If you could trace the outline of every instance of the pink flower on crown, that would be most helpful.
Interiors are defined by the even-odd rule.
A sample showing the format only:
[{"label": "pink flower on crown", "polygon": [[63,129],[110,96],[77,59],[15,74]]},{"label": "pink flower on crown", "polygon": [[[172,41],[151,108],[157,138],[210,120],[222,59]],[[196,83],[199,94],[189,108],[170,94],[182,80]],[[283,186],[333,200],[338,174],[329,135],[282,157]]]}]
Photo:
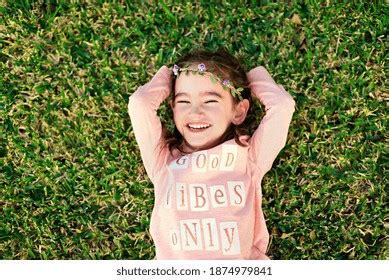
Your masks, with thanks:
[{"label": "pink flower on crown", "polygon": [[178,74],[178,70],[179,72],[180,68],[178,65],[174,64],[173,71],[173,72],[176,77]]},{"label": "pink flower on crown", "polygon": [[198,69],[200,72],[204,72],[206,69],[206,67],[204,63],[200,63],[202,64],[198,64]]},{"label": "pink flower on crown", "polygon": [[223,85],[225,86],[229,86],[230,85],[230,81],[228,79],[224,79],[222,82]]}]

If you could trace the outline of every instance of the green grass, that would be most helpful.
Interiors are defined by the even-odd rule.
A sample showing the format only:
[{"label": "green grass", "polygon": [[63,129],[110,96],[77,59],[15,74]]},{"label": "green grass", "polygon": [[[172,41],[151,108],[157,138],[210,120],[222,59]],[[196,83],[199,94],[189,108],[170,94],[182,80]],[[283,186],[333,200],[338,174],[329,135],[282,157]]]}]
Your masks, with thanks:
[{"label": "green grass", "polygon": [[[214,50],[224,45],[235,55],[240,56],[248,69],[264,64],[278,83],[283,84],[298,103],[286,145],[263,182],[263,208],[271,238],[270,256],[276,259],[388,259],[388,219],[387,188],[385,184],[388,159],[385,130],[388,125],[387,110],[388,94],[384,85],[387,58],[387,27],[388,5],[366,1],[336,4],[339,1],[308,1],[304,4],[293,3],[276,4],[265,1],[252,1],[246,5],[235,3],[216,6],[206,4],[180,3],[138,4],[142,1],[119,1],[72,4],[68,1],[45,1],[45,5],[26,0],[22,1],[1,1],[0,20],[0,259],[150,259],[154,257],[154,248],[148,229],[153,200],[153,187],[145,173],[127,112],[128,97],[141,85],[147,82],[161,65],[172,65],[178,56],[197,46]],[[259,125],[261,105],[255,104],[257,115],[252,127]],[[162,117],[167,116],[165,103],[160,112]]]}]

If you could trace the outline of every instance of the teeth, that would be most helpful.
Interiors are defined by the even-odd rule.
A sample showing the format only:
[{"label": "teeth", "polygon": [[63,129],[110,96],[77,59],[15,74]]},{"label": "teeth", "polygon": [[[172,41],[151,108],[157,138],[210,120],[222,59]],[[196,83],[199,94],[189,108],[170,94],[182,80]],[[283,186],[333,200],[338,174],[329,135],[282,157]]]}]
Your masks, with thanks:
[{"label": "teeth", "polygon": [[197,129],[206,128],[207,128],[211,125],[193,125],[189,124],[188,126],[191,128]]}]

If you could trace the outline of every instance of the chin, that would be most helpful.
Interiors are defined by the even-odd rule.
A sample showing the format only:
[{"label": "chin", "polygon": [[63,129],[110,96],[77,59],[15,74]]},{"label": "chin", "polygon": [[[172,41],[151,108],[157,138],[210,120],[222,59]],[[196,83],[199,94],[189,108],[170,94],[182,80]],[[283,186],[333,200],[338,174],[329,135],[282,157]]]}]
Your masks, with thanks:
[{"label": "chin", "polygon": [[188,145],[193,149],[199,150],[203,150],[211,148],[214,146],[215,146],[213,141],[211,144],[210,142],[204,143],[193,143],[187,142]]}]

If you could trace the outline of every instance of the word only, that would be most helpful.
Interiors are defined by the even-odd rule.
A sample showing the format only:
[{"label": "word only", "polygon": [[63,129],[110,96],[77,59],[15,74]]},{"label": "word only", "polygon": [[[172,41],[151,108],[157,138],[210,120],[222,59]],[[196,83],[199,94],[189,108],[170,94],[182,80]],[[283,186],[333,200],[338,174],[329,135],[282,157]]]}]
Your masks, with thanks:
[{"label": "word only", "polygon": [[169,243],[173,250],[191,251],[196,250],[217,251],[221,250],[223,255],[235,255],[240,253],[240,242],[237,221],[231,221],[221,222],[217,225],[216,218],[210,218],[206,219],[196,219],[180,220],[179,230],[169,230]]}]

